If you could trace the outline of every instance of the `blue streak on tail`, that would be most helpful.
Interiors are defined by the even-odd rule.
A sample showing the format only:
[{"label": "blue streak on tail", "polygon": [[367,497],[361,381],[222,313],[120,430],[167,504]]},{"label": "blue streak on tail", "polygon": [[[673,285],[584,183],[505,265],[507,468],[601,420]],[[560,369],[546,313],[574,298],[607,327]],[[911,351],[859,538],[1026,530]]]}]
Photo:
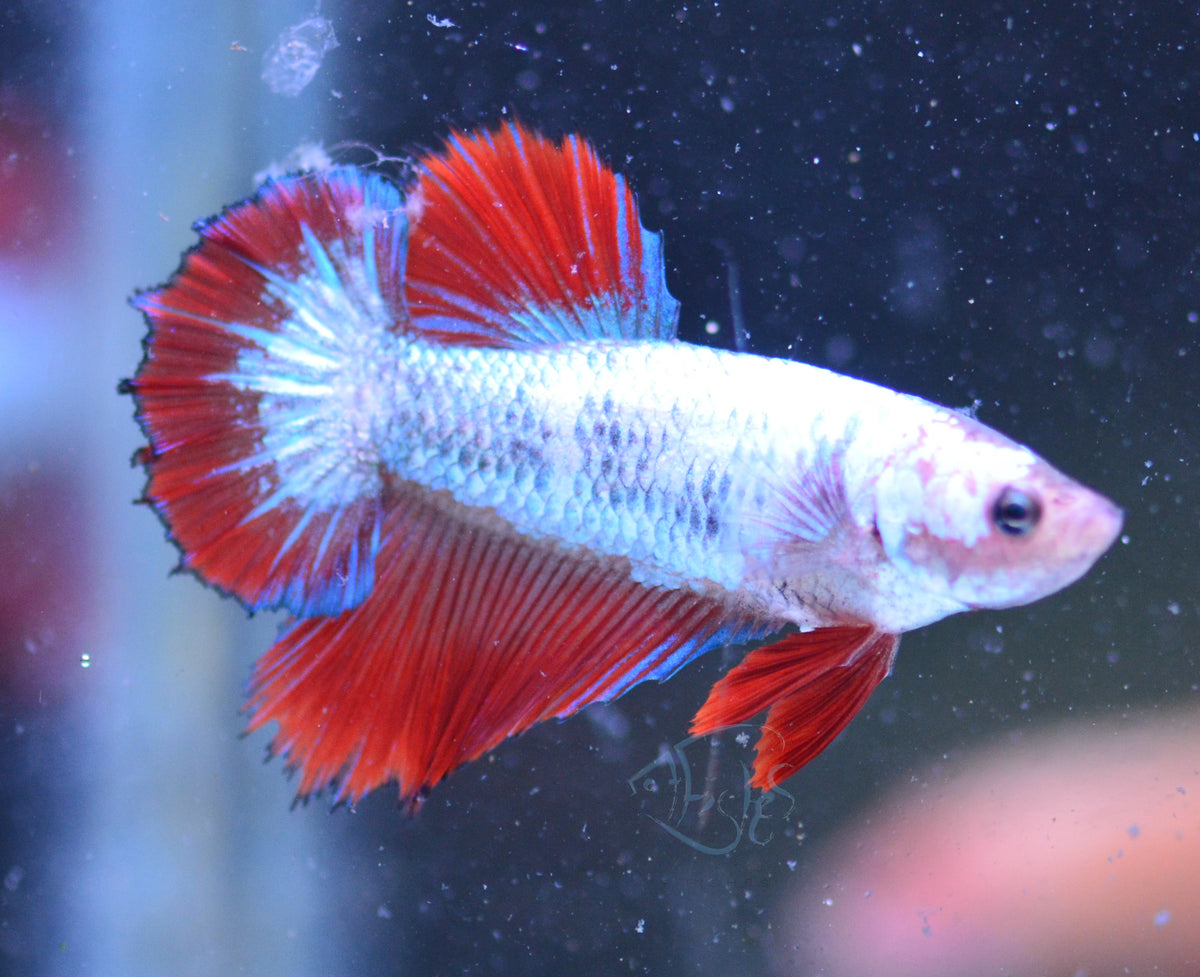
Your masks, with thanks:
[{"label": "blue streak on tail", "polygon": [[[729,645],[737,645],[761,640],[777,628],[753,623],[723,625],[713,632],[688,639],[680,644],[672,653],[648,670],[633,669],[618,683],[606,688],[615,673],[627,664],[627,660],[618,661],[608,672],[598,678],[568,706],[558,712],[565,717],[601,697],[605,701],[616,699],[637,685],[650,680],[664,682],[689,663],[709,651]],[[662,645],[643,656],[646,662],[654,661],[661,652]]]},{"label": "blue streak on tail", "polygon": [[[302,616],[333,614],[360,604],[372,590],[381,529],[380,506],[360,503],[377,501],[382,491],[378,446],[371,437],[375,419],[356,409],[364,399],[380,412],[390,403],[379,368],[395,356],[397,320],[405,315],[383,296],[377,257],[381,221],[388,220],[386,260],[403,260],[407,231],[400,192],[377,177],[342,168],[320,178],[362,199],[362,213],[338,214],[345,238],[321,238],[309,224],[300,223],[299,275],[240,258],[263,278],[265,292],[288,311],[269,328],[251,324],[226,323],[224,327],[247,342],[235,369],[208,378],[259,395],[259,422],[264,429],[259,450],[237,462],[247,476],[266,465],[274,472],[273,483],[243,520],[247,522],[285,508],[296,513],[270,564],[275,573],[290,552],[301,546],[313,571],[281,580],[277,603]],[[279,181],[267,192],[296,193],[310,176]],[[401,282],[403,267],[390,269]],[[315,520],[328,517],[323,527]]]}]

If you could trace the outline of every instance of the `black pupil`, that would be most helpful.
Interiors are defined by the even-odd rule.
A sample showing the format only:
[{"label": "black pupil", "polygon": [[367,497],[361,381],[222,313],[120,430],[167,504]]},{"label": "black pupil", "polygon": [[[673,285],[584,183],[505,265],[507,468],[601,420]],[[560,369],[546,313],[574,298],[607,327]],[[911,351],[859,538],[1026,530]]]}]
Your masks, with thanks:
[{"label": "black pupil", "polygon": [[995,503],[993,511],[993,521],[1002,532],[1014,536],[1025,536],[1034,529],[1040,518],[1040,506],[1036,498],[1021,490],[1013,487],[1008,487],[1002,490]]}]

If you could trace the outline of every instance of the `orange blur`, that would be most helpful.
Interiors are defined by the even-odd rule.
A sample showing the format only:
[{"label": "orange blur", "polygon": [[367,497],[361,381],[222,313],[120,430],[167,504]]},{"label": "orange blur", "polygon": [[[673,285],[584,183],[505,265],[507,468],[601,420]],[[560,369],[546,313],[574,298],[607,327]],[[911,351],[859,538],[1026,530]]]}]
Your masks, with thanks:
[{"label": "orange blur", "polygon": [[987,974],[1065,977],[1160,973],[1176,975],[1200,974],[1200,716],[1191,713],[1115,723],[1080,721],[1003,748],[966,756],[953,767],[896,791],[844,833],[805,875],[804,888],[785,899],[778,916],[786,917],[775,968],[780,975],[821,973],[824,977],[883,977]]}]

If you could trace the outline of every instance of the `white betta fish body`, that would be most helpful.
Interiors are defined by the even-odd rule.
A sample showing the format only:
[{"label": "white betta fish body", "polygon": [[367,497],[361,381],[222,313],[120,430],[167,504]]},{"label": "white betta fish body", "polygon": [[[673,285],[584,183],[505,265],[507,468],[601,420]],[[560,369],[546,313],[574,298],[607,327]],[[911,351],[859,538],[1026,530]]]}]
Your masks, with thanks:
[{"label": "white betta fish body", "polygon": [[[857,618],[899,633],[974,607],[1022,603],[1083,573],[1111,527],[1111,510],[1053,506],[1049,516],[1075,520],[1045,534],[1049,555],[995,522],[996,506],[1028,503],[1050,489],[1068,493],[1072,484],[1025,448],[1008,441],[962,413],[809,365],[671,342],[607,342],[524,351],[418,346],[399,359],[406,366],[393,391],[381,389],[378,411],[395,422],[380,457],[397,476],[449,493],[464,504],[492,509],[523,534],[629,558],[634,578],[645,584],[696,589],[810,629]],[[949,579],[912,553],[912,538],[975,550],[988,545],[999,552]],[[972,472],[972,479],[940,479],[952,491],[933,499],[942,470]],[[1013,562],[1030,564],[1014,575],[1006,570]]]},{"label": "white betta fish body", "polygon": [[424,157],[408,194],[350,169],[282,182],[203,227],[203,240],[168,287],[138,298],[152,326],[145,362],[131,385],[148,435],[149,495],[193,569],[253,607],[286,606],[297,618],[255,671],[252,727],[279,721],[276,749],[302,770],[302,794],[339,780],[338,796],[355,797],[392,778],[412,801],[454,768],[535,722],[613,697],[646,678],[663,678],[709,647],[796,630],[749,655],[716,685],[692,726],[700,733],[767,711],[774,737],[760,743],[754,784],[770,788],[835,738],[890,668],[899,634],[963,610],[1027,603],[1081,576],[1120,531],[1117,508],[968,415],[800,363],[693,346],[674,339],[677,306],[662,284],[660,240],[641,228],[629,189],[577,138],[558,147],[515,126],[453,141],[447,155]]}]

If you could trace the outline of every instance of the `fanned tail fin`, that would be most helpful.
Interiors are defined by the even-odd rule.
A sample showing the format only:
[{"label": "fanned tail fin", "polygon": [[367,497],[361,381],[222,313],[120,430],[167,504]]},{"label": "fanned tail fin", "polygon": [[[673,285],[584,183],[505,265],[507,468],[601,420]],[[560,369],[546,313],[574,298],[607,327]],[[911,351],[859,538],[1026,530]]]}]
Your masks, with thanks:
[{"label": "fanned tail fin", "polygon": [[182,565],[254,608],[284,607],[299,615],[333,613],[358,604],[372,587],[385,487],[378,456],[382,371],[405,317],[402,284],[407,225],[399,191],[378,178],[343,169],[269,183],[256,196],[198,227],[202,237],[168,285],[134,298],[150,324],[143,363],[128,386],[150,445],[138,454],[150,473],[146,496],[162,516],[183,554]]}]

